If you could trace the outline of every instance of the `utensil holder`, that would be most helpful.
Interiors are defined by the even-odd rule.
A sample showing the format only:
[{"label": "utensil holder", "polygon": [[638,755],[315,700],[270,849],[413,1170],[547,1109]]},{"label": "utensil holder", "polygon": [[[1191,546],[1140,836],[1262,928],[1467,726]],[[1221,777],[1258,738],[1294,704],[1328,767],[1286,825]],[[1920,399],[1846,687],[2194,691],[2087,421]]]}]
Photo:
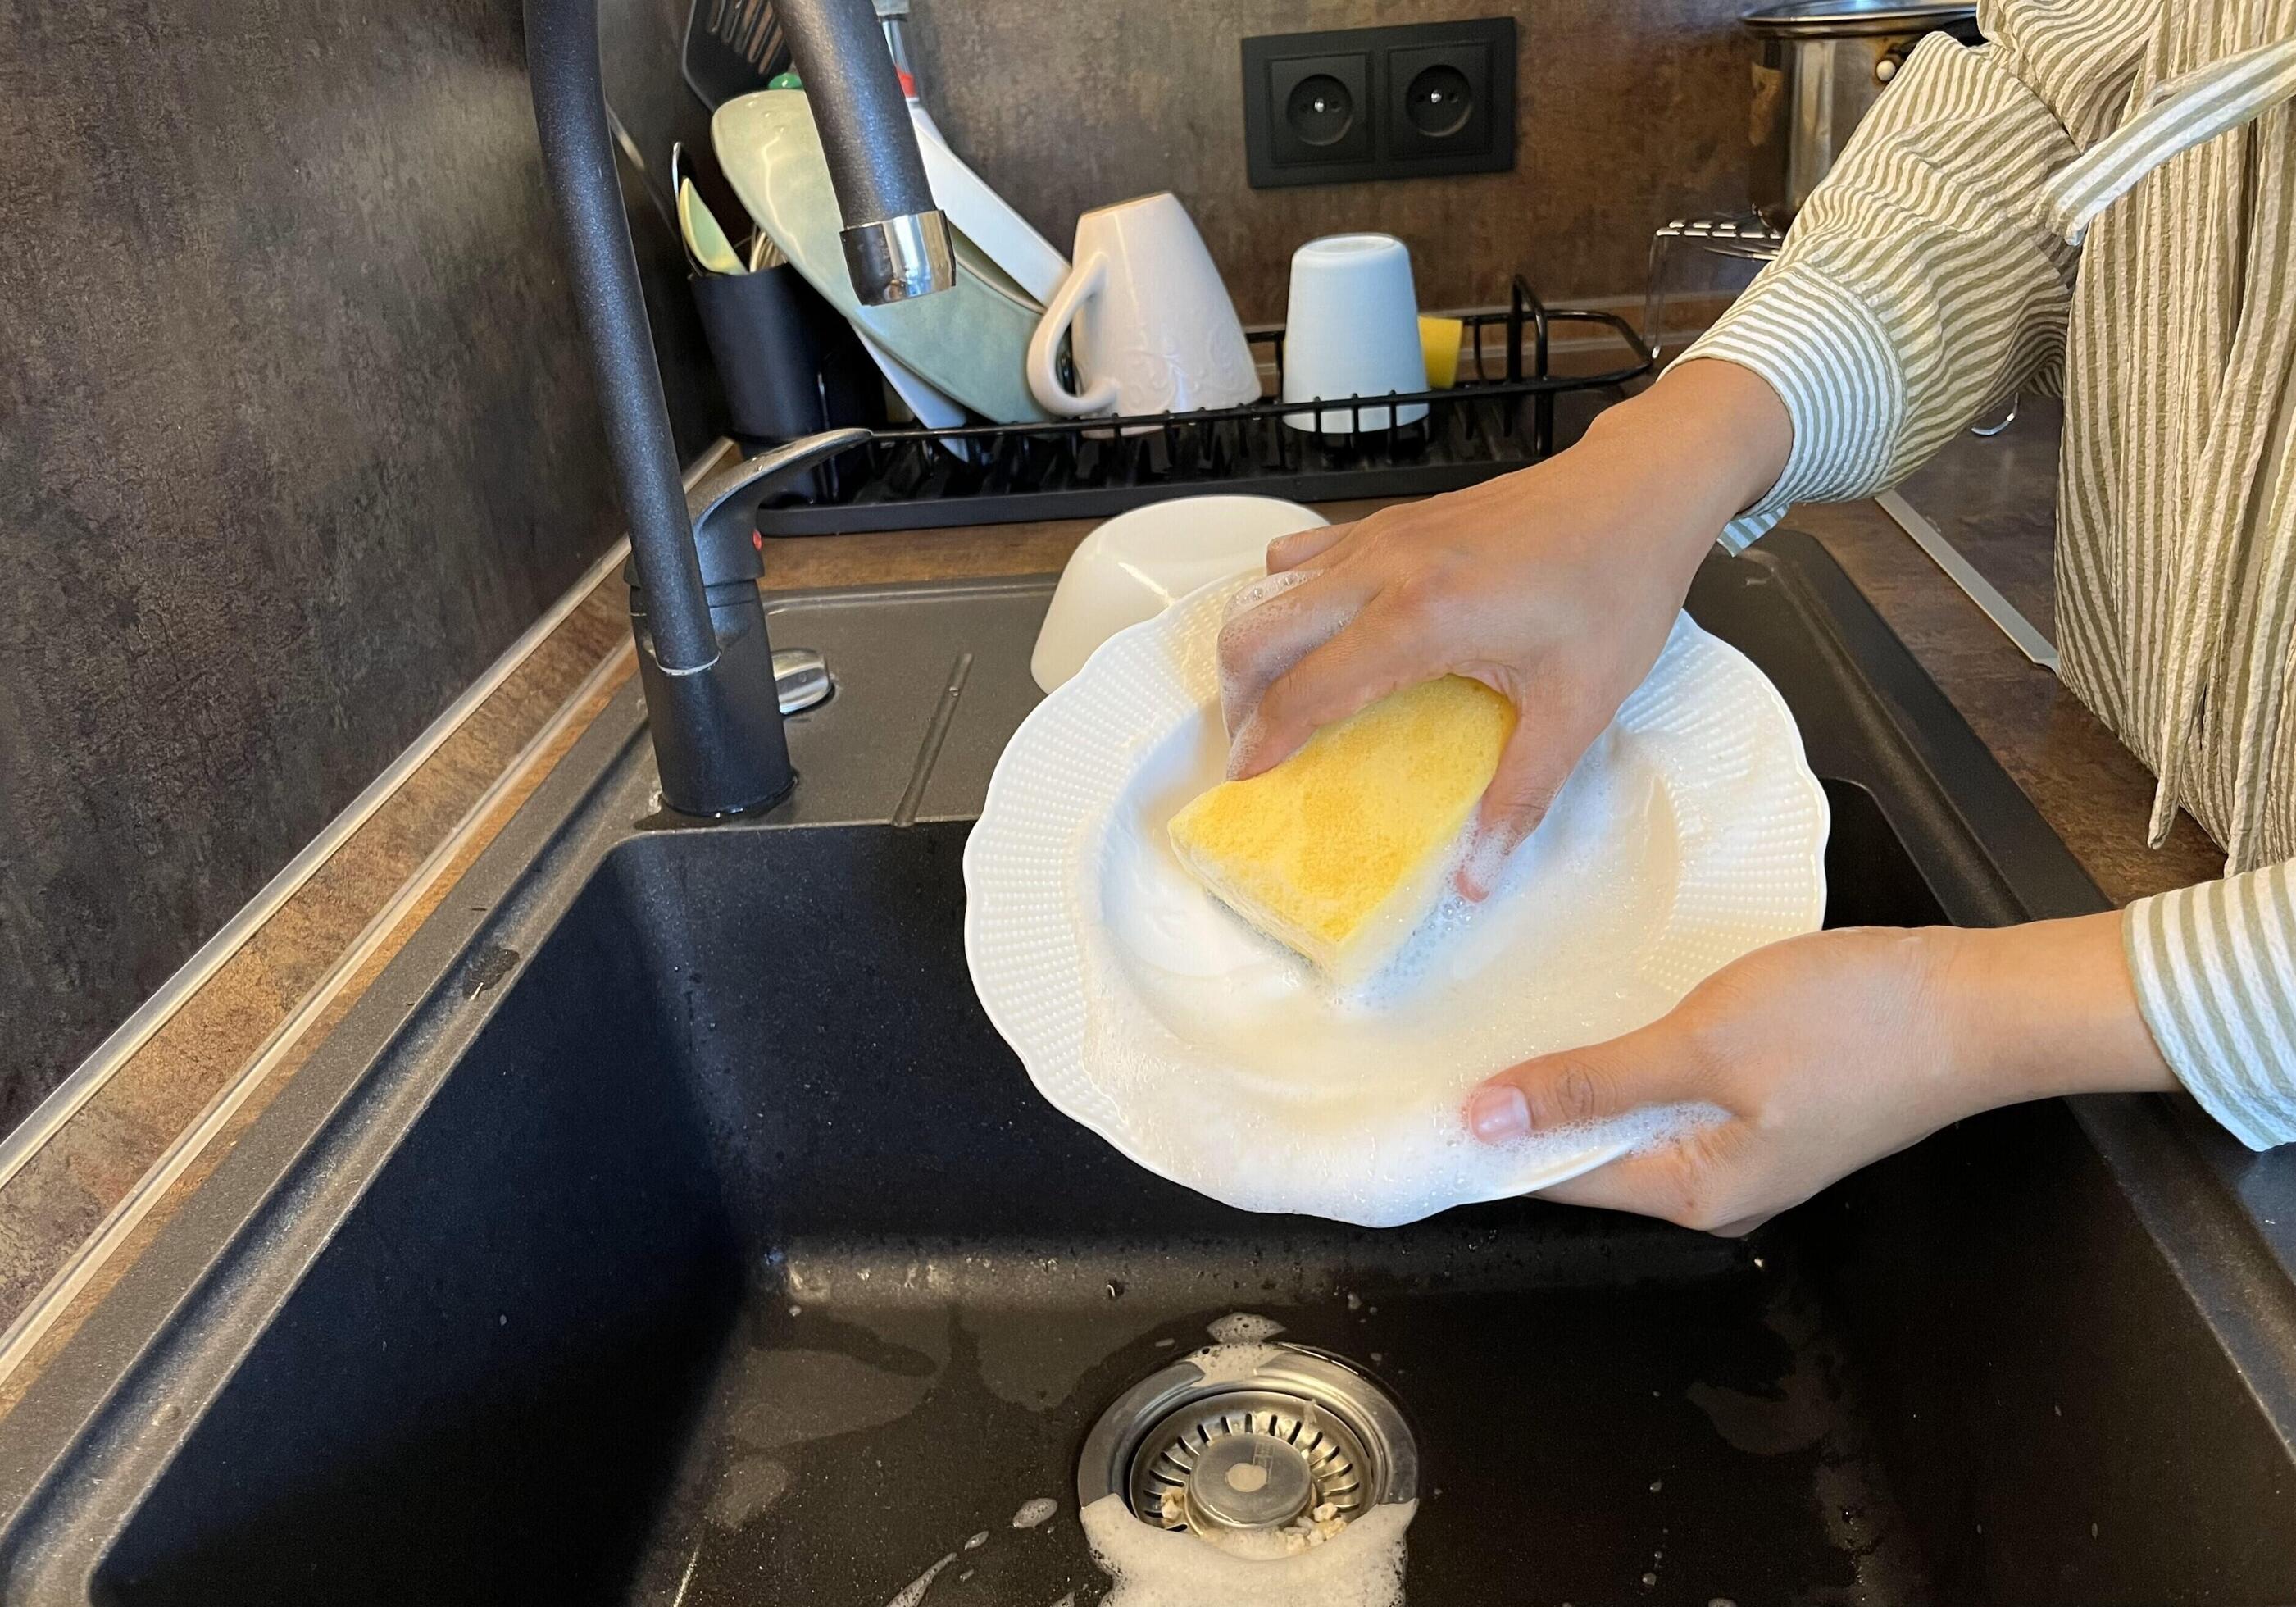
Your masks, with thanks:
[{"label": "utensil holder", "polygon": [[[806,284],[794,267],[784,264],[749,274],[694,275],[689,282],[727,404],[731,433],[747,439],[775,445],[830,429],[855,425],[881,429],[888,419],[879,373],[847,321]],[[835,462],[790,478],[783,495],[812,502],[839,496]]]}]

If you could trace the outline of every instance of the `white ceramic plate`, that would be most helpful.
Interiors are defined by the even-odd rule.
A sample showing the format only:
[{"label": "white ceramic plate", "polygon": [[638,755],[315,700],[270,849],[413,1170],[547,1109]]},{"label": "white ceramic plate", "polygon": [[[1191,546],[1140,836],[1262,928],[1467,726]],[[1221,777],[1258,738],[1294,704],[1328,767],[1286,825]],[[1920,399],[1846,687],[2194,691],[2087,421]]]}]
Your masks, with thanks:
[{"label": "white ceramic plate", "polygon": [[1085,537],[1064,567],[1031,655],[1031,676],[1047,693],[1074,676],[1101,644],[1116,632],[1152,618],[1207,584],[1263,564],[1267,547],[1275,537],[1329,524],[1312,509],[1277,498],[1216,494],[1146,504],[1108,520]]},{"label": "white ceramic plate", "polygon": [[[939,430],[957,429],[967,423],[967,415],[958,404],[895,359],[857,324],[855,334],[890,386],[908,406],[921,426]],[[949,454],[969,463],[972,455],[964,440],[938,442]]]},{"label": "white ceramic plate", "polygon": [[934,198],[949,220],[1029,295],[1047,304],[1069,273],[1066,258],[944,143],[930,119],[918,117],[913,107],[921,156]]},{"label": "white ceramic plate", "polygon": [[1390,971],[1353,996],[1333,993],[1304,962],[1250,930],[1187,878],[1168,850],[1170,813],[1218,777],[1224,750],[1213,644],[1238,575],[1111,639],[1022,725],[1000,760],[965,854],[967,959],[982,1004],[1046,1098],[1149,1169],[1244,1209],[1304,1212],[1375,1226],[1410,1221],[1451,1205],[1531,1192],[1600,1165],[1684,1119],[1675,1111],[1495,1149],[1466,1136],[1458,1107],[1473,1084],[1521,1058],[1611,1037],[1658,1017],[1702,978],[1751,948],[1816,927],[1823,914],[1827,807],[1782,699],[1749,660],[1683,617],[1647,682],[1628,699],[1489,901],[1440,910]]}]

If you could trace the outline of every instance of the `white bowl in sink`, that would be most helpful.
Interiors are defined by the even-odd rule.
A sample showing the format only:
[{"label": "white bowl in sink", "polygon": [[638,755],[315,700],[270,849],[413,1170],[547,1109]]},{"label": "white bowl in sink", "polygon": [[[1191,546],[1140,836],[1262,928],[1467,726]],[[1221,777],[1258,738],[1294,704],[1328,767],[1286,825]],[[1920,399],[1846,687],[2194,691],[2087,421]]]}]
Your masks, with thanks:
[{"label": "white bowl in sink", "polygon": [[1151,504],[1112,518],[1086,536],[1065,566],[1031,656],[1031,676],[1047,693],[1074,676],[1100,644],[1119,631],[1150,619],[1210,582],[1262,569],[1267,545],[1276,537],[1330,522],[1311,509],[1281,499],[1237,495],[1214,495]]}]

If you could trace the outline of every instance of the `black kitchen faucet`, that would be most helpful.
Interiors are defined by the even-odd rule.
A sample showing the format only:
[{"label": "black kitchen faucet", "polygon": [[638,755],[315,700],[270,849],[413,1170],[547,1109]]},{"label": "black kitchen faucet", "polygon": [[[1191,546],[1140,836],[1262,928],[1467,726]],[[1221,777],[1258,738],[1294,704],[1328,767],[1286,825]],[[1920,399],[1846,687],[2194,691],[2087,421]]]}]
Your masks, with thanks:
[{"label": "black kitchen faucet", "polygon": [[[775,804],[793,784],[758,586],[764,565],[750,522],[758,503],[776,481],[867,439],[865,430],[838,430],[791,442],[714,477],[687,495],[681,481],[616,176],[600,66],[594,0],[525,0],[529,68],[547,180],[560,217],[578,308],[605,420],[609,455],[630,532],[633,629],[665,804],[685,814],[722,817]],[[954,283],[947,224],[933,202],[896,70],[868,0],[782,0],[777,11],[807,86],[842,217],[845,260],[860,301],[874,306],[932,293]]]}]

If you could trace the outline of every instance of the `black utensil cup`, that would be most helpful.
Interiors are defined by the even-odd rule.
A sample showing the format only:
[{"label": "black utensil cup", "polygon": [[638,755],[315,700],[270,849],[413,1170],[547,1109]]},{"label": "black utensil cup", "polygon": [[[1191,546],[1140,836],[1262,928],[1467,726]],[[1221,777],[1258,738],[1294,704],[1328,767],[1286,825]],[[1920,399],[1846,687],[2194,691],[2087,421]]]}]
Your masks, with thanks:
[{"label": "black utensil cup", "polygon": [[[692,289],[727,405],[730,432],[745,441],[777,444],[834,427],[882,427],[888,420],[880,373],[847,320],[809,287],[793,266],[786,263],[753,273],[693,275]],[[792,498],[808,502],[836,497],[840,458],[791,478],[787,486]]]}]

